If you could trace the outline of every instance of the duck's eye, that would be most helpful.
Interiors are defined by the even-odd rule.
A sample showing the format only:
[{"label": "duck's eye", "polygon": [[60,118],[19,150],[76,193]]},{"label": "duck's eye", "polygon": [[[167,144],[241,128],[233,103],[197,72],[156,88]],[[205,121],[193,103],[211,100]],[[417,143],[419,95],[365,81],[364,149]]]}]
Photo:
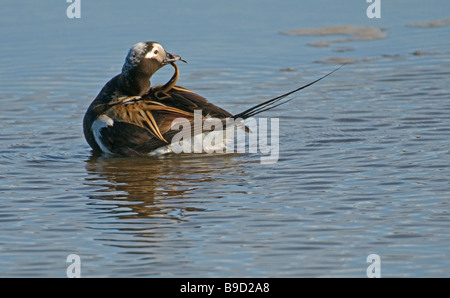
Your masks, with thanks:
[{"label": "duck's eye", "polygon": [[160,50],[158,49],[154,49],[150,51],[145,55],[146,60],[147,59],[153,59],[157,58],[160,52]]}]

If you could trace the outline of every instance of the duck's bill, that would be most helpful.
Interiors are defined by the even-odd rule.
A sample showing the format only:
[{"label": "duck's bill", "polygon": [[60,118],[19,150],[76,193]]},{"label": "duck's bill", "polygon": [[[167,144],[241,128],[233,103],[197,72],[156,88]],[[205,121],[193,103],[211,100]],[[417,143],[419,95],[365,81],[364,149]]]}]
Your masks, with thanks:
[{"label": "duck's bill", "polygon": [[173,63],[177,61],[181,61],[187,63],[187,61],[186,61],[180,57],[180,56],[169,53],[167,53],[166,56],[166,58],[164,62],[166,64]]}]

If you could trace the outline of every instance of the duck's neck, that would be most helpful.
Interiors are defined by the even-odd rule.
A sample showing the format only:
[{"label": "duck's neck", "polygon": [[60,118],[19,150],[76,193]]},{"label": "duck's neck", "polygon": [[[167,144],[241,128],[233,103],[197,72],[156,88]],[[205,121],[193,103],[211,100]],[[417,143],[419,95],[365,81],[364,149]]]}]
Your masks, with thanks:
[{"label": "duck's neck", "polygon": [[147,74],[139,73],[135,71],[130,72],[122,73],[120,79],[120,88],[125,95],[132,96],[141,96],[147,93],[150,89],[150,76]]},{"label": "duck's neck", "polygon": [[165,90],[169,90],[173,88],[176,84],[178,80],[179,76],[179,70],[176,64],[175,63],[171,63],[172,66],[174,67],[175,71],[173,75],[169,81],[164,85],[163,85],[162,89]]}]

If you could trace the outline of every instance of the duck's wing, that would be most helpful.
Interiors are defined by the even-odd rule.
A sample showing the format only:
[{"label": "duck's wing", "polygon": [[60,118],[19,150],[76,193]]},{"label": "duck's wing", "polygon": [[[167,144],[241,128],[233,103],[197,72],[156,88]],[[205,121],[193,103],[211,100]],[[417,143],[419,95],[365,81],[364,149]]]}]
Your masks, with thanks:
[{"label": "duck's wing", "polygon": [[158,102],[145,100],[138,98],[124,98],[121,102],[111,105],[98,117],[93,126],[95,139],[103,151],[123,155],[144,155],[162,146],[169,145],[173,136],[177,131],[171,129],[174,120],[178,118],[183,121],[187,121],[193,124],[194,114],[180,109],[162,104]]},{"label": "duck's wing", "polygon": [[231,117],[232,115],[231,113],[211,103],[205,98],[193,92],[188,89],[178,86],[174,86],[169,90],[165,90],[157,86],[152,89],[148,95],[152,100],[156,101],[175,108],[192,113],[196,110],[201,110],[204,117],[208,116],[221,119]]},{"label": "duck's wing", "polygon": [[99,144],[103,152],[104,152],[126,156],[142,156],[158,148],[166,145],[166,143],[155,137],[146,129],[126,122],[118,121],[114,121],[114,124],[110,126],[103,126],[96,137],[96,140]]},{"label": "duck's wing", "polygon": [[185,88],[176,85],[179,77],[179,69],[175,63],[171,63],[175,70],[173,75],[169,81],[165,84],[152,87],[147,95],[142,98],[152,101],[159,102],[167,106],[173,107],[184,111],[192,113],[196,110],[201,110],[204,117],[208,116],[221,119],[230,117],[233,115],[225,110],[211,103],[205,98]]}]

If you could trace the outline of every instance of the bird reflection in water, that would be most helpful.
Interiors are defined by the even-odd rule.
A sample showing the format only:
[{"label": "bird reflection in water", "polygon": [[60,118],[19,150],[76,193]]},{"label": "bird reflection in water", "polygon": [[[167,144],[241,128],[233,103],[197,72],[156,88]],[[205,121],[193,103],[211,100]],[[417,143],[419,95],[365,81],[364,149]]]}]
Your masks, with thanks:
[{"label": "bird reflection in water", "polygon": [[91,155],[86,162],[86,168],[88,175],[85,182],[89,187],[97,186],[98,190],[90,196],[92,199],[112,202],[112,206],[109,212],[122,219],[152,218],[176,220],[180,221],[185,219],[183,215],[187,212],[197,212],[206,211],[203,207],[196,207],[192,205],[200,205],[201,200],[212,200],[223,197],[223,193],[218,192],[216,197],[212,196],[208,197],[198,196],[202,189],[209,189],[207,193],[211,195],[210,185],[245,183],[244,162],[239,158],[240,154],[197,154],[193,155],[183,154],[173,154],[162,157],[104,157]]}]

